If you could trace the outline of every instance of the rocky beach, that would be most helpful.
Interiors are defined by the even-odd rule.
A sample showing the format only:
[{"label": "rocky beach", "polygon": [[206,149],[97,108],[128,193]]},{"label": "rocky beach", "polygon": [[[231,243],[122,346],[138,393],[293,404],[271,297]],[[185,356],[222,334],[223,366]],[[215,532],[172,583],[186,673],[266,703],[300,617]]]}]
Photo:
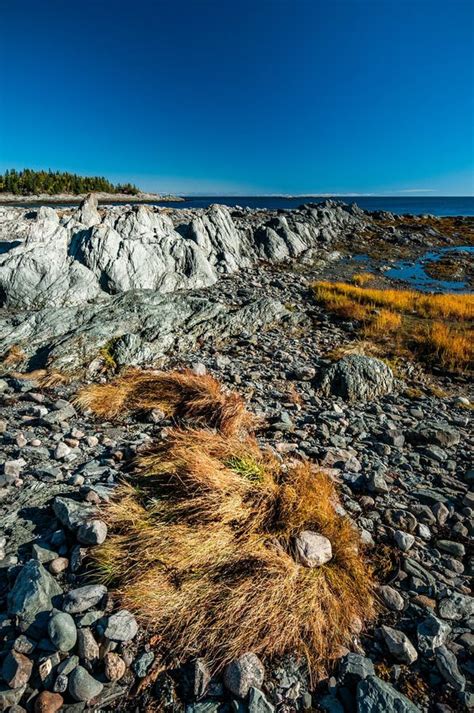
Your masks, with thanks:
[{"label": "rocky beach", "polygon": [[[184,711],[188,713],[266,713],[311,710],[333,713],[448,713],[473,708],[474,599],[471,595],[473,513],[472,368],[449,369],[411,353],[382,353],[360,329],[359,318],[335,312],[317,298],[315,283],[361,281],[360,272],[369,273],[375,289],[420,289],[426,292],[472,291],[474,218],[397,215],[329,201],[287,210],[263,210],[215,205],[202,209],[100,204],[93,194],[75,208],[0,206],[0,622],[0,711]],[[94,565],[94,551],[113,537],[106,509],[133,474],[133,463],[152,443],[166,441],[172,428],[187,426],[182,417],[159,408],[144,408],[101,417],[77,398],[84,387],[111,383],[130,367],[147,372],[188,372],[198,378],[214,377],[223,387],[241,395],[250,413],[258,418],[255,440],[283,463],[310,463],[322,470],[338,490],[337,516],[351,523],[355,543],[374,572],[374,618],[350,621],[350,637],[316,677],[299,651],[270,656],[246,650],[217,671],[206,659],[206,642],[186,660],[179,660],[139,613],[124,606],[120,586],[105,582]],[[311,540],[300,545],[300,566],[321,555]]]}]

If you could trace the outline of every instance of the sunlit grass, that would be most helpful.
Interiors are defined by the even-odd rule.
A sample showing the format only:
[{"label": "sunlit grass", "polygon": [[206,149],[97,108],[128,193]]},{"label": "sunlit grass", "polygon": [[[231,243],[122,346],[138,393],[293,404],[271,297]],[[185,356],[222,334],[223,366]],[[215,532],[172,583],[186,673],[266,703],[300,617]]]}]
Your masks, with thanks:
[{"label": "sunlit grass", "polygon": [[[225,392],[218,382],[186,372],[150,374],[136,371],[130,376],[82,393],[77,401],[99,413],[123,414],[140,406],[168,405],[179,425],[139,455],[131,482],[120,487],[101,513],[109,525],[109,537],[94,553],[97,567],[122,607],[132,610],[176,662],[203,654],[213,671],[249,651],[268,656],[292,652],[305,657],[314,676],[325,675],[332,660],[339,656],[341,647],[350,645],[356,620],[366,621],[374,615],[372,572],[362,552],[358,533],[351,521],[339,513],[336,487],[329,475],[307,461],[284,461],[268,449],[261,449],[251,431],[253,420],[237,394]],[[303,566],[295,555],[295,537],[305,529],[317,532],[330,539],[333,557],[322,566],[314,569]]]},{"label": "sunlit grass", "polygon": [[432,365],[451,371],[464,371],[472,368],[474,356],[473,347],[474,294],[431,294],[410,290],[378,289],[345,283],[321,281],[313,285],[315,297],[331,312],[342,318],[360,322],[363,336],[385,344],[389,353],[404,353],[408,350]]}]

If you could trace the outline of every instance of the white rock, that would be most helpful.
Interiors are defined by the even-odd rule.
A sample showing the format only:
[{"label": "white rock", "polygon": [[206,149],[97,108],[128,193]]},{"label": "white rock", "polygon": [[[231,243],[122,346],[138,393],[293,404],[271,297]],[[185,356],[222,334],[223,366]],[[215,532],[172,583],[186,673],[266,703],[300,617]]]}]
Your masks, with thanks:
[{"label": "white rock", "polygon": [[331,543],[327,537],[311,531],[303,531],[296,537],[295,544],[296,557],[300,563],[307,567],[315,567],[320,566],[328,562],[332,559],[332,548]]}]

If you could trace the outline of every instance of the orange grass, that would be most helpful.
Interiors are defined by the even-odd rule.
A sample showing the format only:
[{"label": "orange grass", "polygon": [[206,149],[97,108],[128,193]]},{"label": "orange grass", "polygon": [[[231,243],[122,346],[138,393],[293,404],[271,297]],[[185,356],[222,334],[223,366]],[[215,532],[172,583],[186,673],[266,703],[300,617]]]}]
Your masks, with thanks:
[{"label": "orange grass", "polygon": [[[132,481],[122,486],[113,501],[105,506],[103,514],[109,526],[108,540],[94,551],[97,567],[118,597],[121,606],[131,609],[162,643],[163,653],[177,662],[203,654],[214,672],[246,651],[268,656],[292,652],[305,656],[314,676],[324,676],[332,659],[337,658],[342,646],[350,646],[355,620],[368,621],[374,613],[372,573],[360,549],[359,535],[352,522],[336,513],[337,492],[329,476],[306,462],[283,462],[269,451],[260,448],[254,437],[234,428],[224,433],[206,428],[176,428],[138,457]],[[302,566],[294,556],[294,537],[303,530],[314,530],[331,539],[334,557],[324,566],[312,569]],[[210,414],[208,427],[216,421]]]},{"label": "orange grass", "polygon": [[364,330],[364,334],[367,336],[387,336],[399,330],[402,324],[402,316],[399,314],[386,309],[382,309],[371,318]]},{"label": "orange grass", "polygon": [[369,282],[374,279],[374,276],[370,273],[359,273],[352,276],[352,282],[356,285],[362,287],[366,285]]},{"label": "orange grass", "polygon": [[316,299],[321,302],[332,312],[344,318],[362,322],[364,336],[386,344],[390,342],[392,353],[406,353],[408,348],[429,363],[451,371],[464,371],[472,368],[474,359],[473,344],[474,294],[430,294],[407,290],[379,289],[363,288],[340,282],[318,282],[313,287]]},{"label": "orange grass", "polygon": [[100,418],[113,419],[125,414],[160,409],[165,415],[179,420],[184,418],[198,425],[204,423],[225,433],[232,432],[252,426],[255,419],[245,408],[244,400],[239,394],[223,389],[222,385],[210,375],[199,376],[190,370],[165,372],[130,369],[109,383],[103,384],[93,384],[81,390],[75,400],[81,408],[89,408]]},{"label": "orange grass", "polygon": [[456,371],[461,369],[468,364],[472,365],[474,361],[474,334],[473,330],[466,331],[462,333],[442,322],[435,321],[422,334],[418,334],[415,338],[418,339],[420,350],[426,353],[427,358],[437,363],[442,367],[452,371]]},{"label": "orange grass", "polygon": [[313,286],[317,298],[321,294],[323,300],[328,291],[331,295],[344,296],[360,304],[386,307],[398,312],[429,318],[441,318],[463,320],[474,320],[474,295],[450,293],[442,294],[431,294],[411,290],[381,289],[365,288],[341,282],[330,282],[320,281]]}]

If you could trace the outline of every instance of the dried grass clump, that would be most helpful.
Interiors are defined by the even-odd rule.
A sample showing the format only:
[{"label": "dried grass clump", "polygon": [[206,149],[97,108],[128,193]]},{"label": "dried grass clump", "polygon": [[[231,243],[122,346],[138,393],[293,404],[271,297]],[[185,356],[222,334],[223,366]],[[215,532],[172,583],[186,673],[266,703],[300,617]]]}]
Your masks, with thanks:
[{"label": "dried grass clump", "polygon": [[377,289],[357,286],[342,282],[333,282],[319,281],[313,287],[317,297],[321,295],[344,296],[359,304],[368,304],[374,306],[386,307],[395,311],[427,318],[441,318],[463,320],[474,320],[474,295],[468,294],[447,293],[443,294],[430,294],[413,290]]},{"label": "dried grass clump", "polygon": [[191,370],[165,372],[130,369],[109,383],[103,384],[93,384],[81,390],[76,400],[79,406],[91,409],[97,416],[107,419],[113,419],[125,414],[160,409],[166,416],[191,421],[196,425],[205,424],[212,428],[217,428],[224,433],[229,433],[252,427],[255,419],[246,409],[243,398],[237,393],[224,390],[221,384],[210,375],[197,375]]},{"label": "dried grass clump", "polygon": [[367,273],[362,273],[354,274],[352,278],[352,282],[356,285],[362,287],[374,279],[374,275],[366,272]]},{"label": "dried grass clump", "polygon": [[[175,662],[203,654],[214,671],[249,650],[265,656],[294,652],[305,656],[314,675],[322,676],[343,645],[350,645],[356,619],[366,621],[374,614],[372,573],[359,549],[359,537],[351,522],[337,513],[337,494],[331,478],[305,461],[285,464],[269,451],[262,450],[253,436],[227,428],[226,432],[204,428],[176,428],[138,457],[134,475],[103,512],[111,533],[103,545],[95,550],[96,562],[102,576],[115,590],[121,605],[132,610],[157,638]],[[333,558],[325,565],[312,569],[300,565],[294,555],[295,537],[305,529],[323,534],[332,542]],[[209,413],[211,424],[217,420]]]},{"label": "dried grass clump", "polygon": [[364,329],[364,334],[367,336],[388,336],[399,330],[402,324],[402,316],[399,314],[386,309],[382,309],[370,319]]},{"label": "dried grass clump", "polygon": [[474,294],[428,294],[409,290],[377,289],[361,287],[339,282],[318,282],[313,287],[316,299],[336,315],[361,322],[363,335],[374,340],[379,345],[385,345],[391,354],[418,356],[428,363],[455,372],[463,372],[473,368],[473,346]]},{"label": "dried grass clump", "polygon": [[473,330],[467,330],[461,331],[442,322],[435,321],[429,327],[415,335],[415,339],[418,341],[420,350],[425,352],[428,359],[446,369],[453,371],[459,370],[466,366],[472,366],[474,363],[474,334]]}]

